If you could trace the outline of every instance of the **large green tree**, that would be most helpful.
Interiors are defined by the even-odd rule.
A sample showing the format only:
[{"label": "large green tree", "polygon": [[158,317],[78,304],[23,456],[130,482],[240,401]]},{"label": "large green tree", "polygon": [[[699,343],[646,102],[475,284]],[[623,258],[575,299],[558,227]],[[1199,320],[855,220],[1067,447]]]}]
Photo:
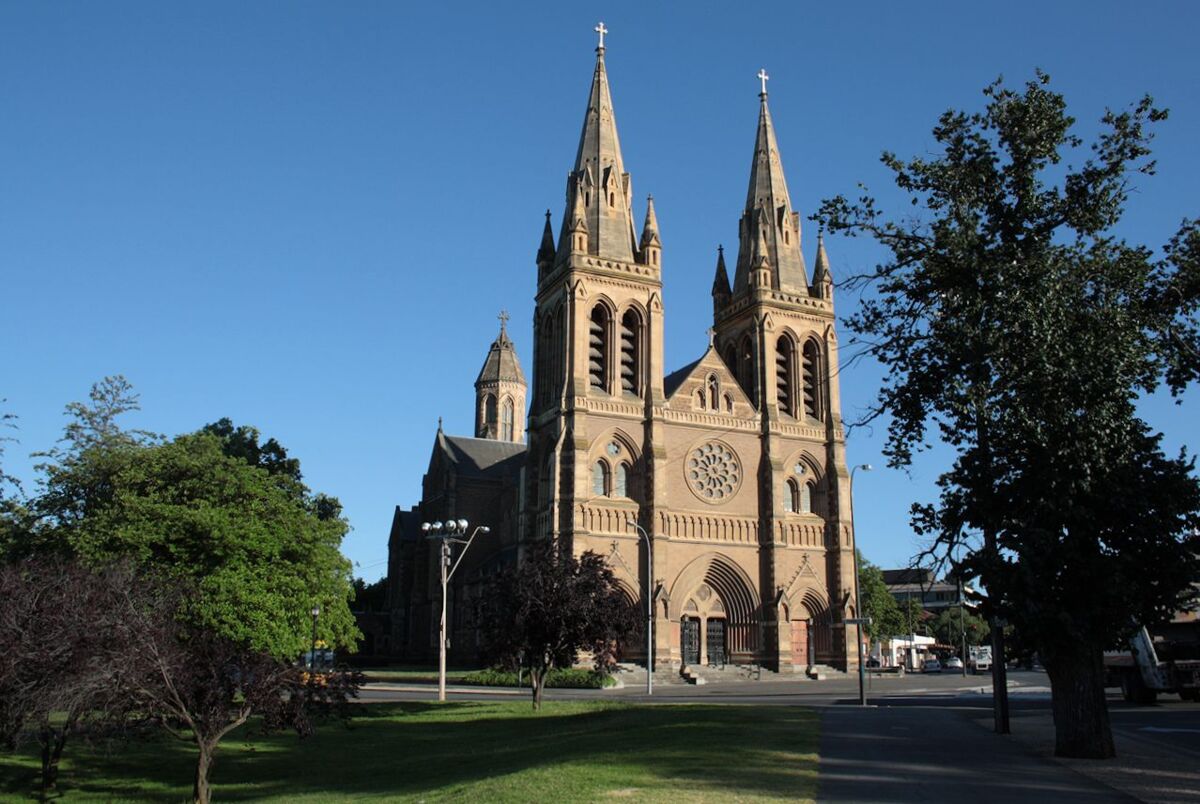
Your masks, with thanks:
[{"label": "large green tree", "polygon": [[864,629],[871,640],[881,640],[910,632],[905,626],[905,620],[895,599],[888,590],[881,569],[862,557],[859,553],[859,590],[863,614],[872,621]]},{"label": "large green tree", "polygon": [[31,551],[67,553],[99,566],[124,557],[195,590],[187,605],[192,622],[220,637],[279,658],[295,658],[311,643],[311,607],[320,605],[319,636],[331,645],[351,647],[358,634],[348,604],[352,596],[350,565],[338,549],[348,528],[335,498],[312,493],[298,481],[299,468],[283,455],[284,471],[275,470],[246,449],[246,430],[230,427],[228,432],[204,431],[167,440],[120,428],[119,416],[137,408],[137,401],[124,379],[110,378],[94,387],[90,402],[68,406],[70,419],[62,445],[48,457],[44,492],[35,503],[43,522],[30,539]]},{"label": "large green tree", "polygon": [[1106,757],[1114,753],[1103,688],[1102,651],[1137,621],[1153,623],[1183,603],[1199,573],[1196,529],[1200,495],[1187,457],[1167,458],[1134,407],[1139,395],[1165,383],[1176,394],[1200,374],[1200,336],[1196,314],[1200,296],[1200,229],[1187,220],[1160,257],[1114,234],[1136,176],[1154,173],[1149,146],[1152,127],[1167,117],[1146,97],[1126,111],[1105,113],[1096,139],[1086,151],[1061,97],[1041,74],[1017,91],[997,82],[985,89],[986,107],[980,112],[947,111],[934,129],[935,153],[905,161],[887,152],[883,158],[909,202],[903,217],[886,217],[867,193],[852,203],[841,196],[825,202],[820,215],[830,230],[872,237],[891,253],[876,269],[851,281],[871,284],[871,292],[849,322],[858,342],[888,369],[875,414],[890,416],[887,451],[892,465],[906,465],[927,442],[930,424],[957,453],[953,465],[940,478],[938,503],[914,507],[914,523],[942,557],[965,545],[964,573],[982,579],[989,615],[1005,617],[1037,647],[1050,676],[1059,756]]},{"label": "large green tree", "polygon": [[[939,643],[953,646],[956,652],[960,652],[965,631],[967,646],[983,644],[990,632],[987,622],[976,613],[959,606],[953,606],[945,609],[934,617],[931,626],[934,636]],[[962,659],[965,663],[968,657],[964,655]]]}]

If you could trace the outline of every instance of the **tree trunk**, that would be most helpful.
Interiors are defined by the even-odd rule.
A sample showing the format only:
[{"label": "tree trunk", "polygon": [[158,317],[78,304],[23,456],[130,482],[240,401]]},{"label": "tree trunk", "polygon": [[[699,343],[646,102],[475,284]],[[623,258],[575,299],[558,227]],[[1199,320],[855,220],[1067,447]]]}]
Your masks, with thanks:
[{"label": "tree trunk", "polygon": [[1044,655],[1047,671],[1051,682],[1056,739],[1055,755],[1060,757],[1105,759],[1115,757],[1115,750],[1105,696],[1102,651],[1089,645],[1077,643],[1073,645],[1057,645],[1052,655]]},{"label": "tree trunk", "polygon": [[541,708],[542,700],[542,695],[547,674],[547,670],[530,668],[530,677],[532,697],[532,709],[538,712]]},{"label": "tree trunk", "polygon": [[208,779],[208,775],[213,763],[216,747],[198,739],[197,741],[198,753],[193,792],[193,804],[210,804],[211,791]]},{"label": "tree trunk", "polygon": [[42,767],[41,772],[41,789],[43,797],[56,789],[60,762],[67,738],[67,726],[60,731],[49,727],[44,727],[40,733]]}]

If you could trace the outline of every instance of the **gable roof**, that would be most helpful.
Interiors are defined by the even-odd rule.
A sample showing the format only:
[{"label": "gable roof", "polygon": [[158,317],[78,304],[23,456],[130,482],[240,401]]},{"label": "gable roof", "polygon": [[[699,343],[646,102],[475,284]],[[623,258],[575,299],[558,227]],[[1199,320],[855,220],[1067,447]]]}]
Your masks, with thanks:
[{"label": "gable roof", "polygon": [[688,377],[696,366],[700,363],[702,358],[698,358],[685,366],[666,376],[663,381],[664,385],[664,392],[665,396],[670,397]]},{"label": "gable roof", "polygon": [[453,465],[458,474],[465,477],[477,477],[499,479],[516,475],[520,468],[527,447],[522,443],[446,435],[439,430],[437,445]]}]

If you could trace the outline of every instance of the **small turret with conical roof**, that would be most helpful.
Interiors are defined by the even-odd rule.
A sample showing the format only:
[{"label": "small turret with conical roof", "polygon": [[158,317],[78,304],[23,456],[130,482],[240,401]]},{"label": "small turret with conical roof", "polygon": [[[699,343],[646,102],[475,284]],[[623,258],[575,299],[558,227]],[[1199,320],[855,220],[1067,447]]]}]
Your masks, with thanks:
[{"label": "small turret with conical roof", "polygon": [[540,277],[549,271],[553,266],[556,251],[553,232],[551,224],[551,213],[548,208],[545,213],[545,223],[541,242],[536,259]]},{"label": "small turret with conical roof", "polygon": [[713,300],[714,312],[714,319],[728,305],[731,297],[731,290],[724,257],[723,246],[719,245],[715,274],[711,292]]},{"label": "small turret with conical roof", "polygon": [[644,225],[640,243],[642,260],[643,264],[659,267],[661,258],[661,243],[652,195],[647,197],[647,207]]},{"label": "small turret with conical roof", "polygon": [[817,251],[811,289],[811,293],[814,297],[830,301],[832,304],[833,294],[833,284],[829,262],[823,239],[823,233],[819,233]]},{"label": "small turret with conical roof", "polygon": [[487,356],[475,383],[476,395],[476,418],[475,437],[516,442],[524,441],[525,417],[526,383],[514,345],[507,333],[506,326],[509,315],[503,310],[499,316],[501,327],[498,336],[492,343]]}]

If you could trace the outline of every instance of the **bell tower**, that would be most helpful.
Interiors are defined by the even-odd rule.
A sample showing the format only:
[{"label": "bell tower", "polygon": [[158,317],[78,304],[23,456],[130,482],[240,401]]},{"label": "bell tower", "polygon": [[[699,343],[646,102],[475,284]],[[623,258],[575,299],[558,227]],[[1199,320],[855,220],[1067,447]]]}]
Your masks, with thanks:
[{"label": "bell tower", "polygon": [[[802,250],[801,215],[792,208],[768,101],[766,72],[760,69],[760,106],[747,195],[739,223],[739,247],[732,288],[720,255],[713,286],[715,346],[759,413],[761,454],[758,470],[760,493],[759,533],[774,534],[802,504],[788,490],[810,488],[821,504],[826,534],[825,586],[829,591],[834,653],[844,656],[855,638],[856,628],[844,625],[843,617],[854,616],[842,603],[851,599],[855,580],[848,479],[837,370],[838,365],[831,269],[822,238],[818,242],[814,274],[810,283]],[[787,580],[776,576],[778,543],[764,538],[760,545],[760,565],[763,600],[769,599]],[[788,651],[786,630],[776,630],[771,621],[777,613],[765,611],[764,633],[781,655]],[[790,459],[797,455],[806,456],[803,462]]]},{"label": "bell tower", "polygon": [[499,316],[501,327],[498,335],[491,345],[487,357],[475,383],[476,395],[475,437],[513,442],[524,441],[526,401],[526,382],[513,344],[505,328],[510,315],[504,310]]},{"label": "bell tower", "polygon": [[640,510],[631,511],[631,518],[643,517],[655,498],[653,460],[645,446],[654,443],[653,434],[663,405],[662,290],[662,244],[653,200],[648,200],[640,238],[635,230],[632,181],[623,163],[606,63],[603,22],[595,28],[600,37],[576,158],[566,178],[564,213],[556,244],[548,212],[537,257],[538,279],[534,318],[534,380],[529,420],[529,455],[525,483],[525,532],[529,538],[563,538],[582,550],[573,538],[585,533],[575,501],[583,492],[592,492],[594,462],[587,453],[598,436],[616,431],[629,455],[629,489],[636,488]]}]

